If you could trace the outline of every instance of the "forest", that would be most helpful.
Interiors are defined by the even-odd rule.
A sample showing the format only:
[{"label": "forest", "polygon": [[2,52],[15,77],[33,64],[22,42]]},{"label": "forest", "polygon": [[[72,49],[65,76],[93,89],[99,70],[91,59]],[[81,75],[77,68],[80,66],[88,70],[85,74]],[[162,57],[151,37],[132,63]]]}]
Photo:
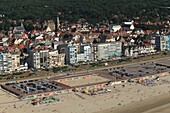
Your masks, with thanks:
[{"label": "forest", "polygon": [[136,17],[140,17],[140,21],[148,21],[169,20],[170,16],[170,0],[1,0],[0,7],[0,20],[4,20],[2,19],[9,20],[7,19],[16,20],[22,19],[27,20],[36,20],[40,18],[40,19],[44,20],[51,19],[56,20],[57,15],[63,21],[75,22],[76,21],[80,18],[84,18],[88,20],[88,22],[93,23],[105,20],[112,20],[115,14],[119,16],[120,20],[132,19]]}]

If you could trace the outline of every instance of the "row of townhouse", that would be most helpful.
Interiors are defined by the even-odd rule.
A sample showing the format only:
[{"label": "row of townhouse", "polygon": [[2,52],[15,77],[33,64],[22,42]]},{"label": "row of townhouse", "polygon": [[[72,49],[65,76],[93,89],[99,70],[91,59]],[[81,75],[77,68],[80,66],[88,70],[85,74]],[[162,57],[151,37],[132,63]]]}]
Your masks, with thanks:
[{"label": "row of townhouse", "polygon": [[144,54],[148,54],[155,53],[157,51],[163,51],[168,50],[169,52],[170,48],[170,35],[166,34],[168,35],[159,35],[151,36],[149,40],[148,38],[148,42],[144,43],[142,41],[142,45],[138,44],[131,43],[127,43],[123,45],[123,52],[122,50],[123,55],[128,56],[134,56],[132,57]]},{"label": "row of townhouse", "polygon": [[65,64],[65,54],[58,54],[58,51],[56,50],[52,51],[48,50],[31,50],[29,53],[28,59],[27,60],[23,60],[21,55],[19,53],[1,52],[0,55],[0,74],[20,72],[21,71],[27,71],[27,70],[32,68],[35,69],[52,68],[53,67],[64,66]]},{"label": "row of townhouse", "polygon": [[54,67],[63,66],[65,65],[65,54],[59,54],[57,50],[54,50],[52,51],[48,49],[44,49],[46,50],[31,50],[29,54],[29,58],[28,63],[29,68],[39,69],[42,68],[50,68]]},{"label": "row of townhouse", "polygon": [[122,54],[122,43],[120,42],[115,42],[111,43],[106,43],[90,44],[78,45],[72,44],[68,45],[67,49],[66,50],[66,63],[69,64],[75,64],[81,62],[86,62],[102,60],[107,60],[112,58],[121,56]]},{"label": "row of townhouse", "polygon": [[93,61],[106,60],[122,56],[122,55],[129,56],[136,56],[142,54],[154,52],[157,50],[158,51],[170,50],[170,35],[162,35],[153,37],[152,38],[150,42],[150,45],[144,46],[138,46],[131,41],[131,43],[125,44],[124,45],[121,41],[106,43],[98,43],[92,44],[88,43],[84,44],[59,44],[54,48],[56,49],[42,48],[43,47],[31,49],[28,54],[28,59],[24,60],[25,56],[21,56],[21,53],[15,52],[0,52],[0,73],[10,73],[18,71],[25,71],[31,68],[37,69],[48,68],[63,66],[66,64],[76,64],[82,62],[89,62]]},{"label": "row of townhouse", "polygon": [[88,43],[84,44],[62,44],[58,43],[56,47],[55,46],[53,50],[47,48],[45,49],[41,49],[43,48],[37,49],[35,48],[29,51],[27,60],[23,62],[21,55],[21,53],[13,52],[1,52],[0,55],[0,73],[11,73],[17,71],[22,71],[27,70],[31,68],[37,69],[44,68],[50,68],[54,67],[63,66],[66,64],[75,64],[81,62],[88,62],[102,60],[106,60],[121,56],[123,55],[128,56],[136,56],[145,53],[149,53],[153,52],[158,51],[170,50],[170,35],[157,35],[159,36],[152,37],[150,44],[145,46],[137,46],[132,39],[129,44],[124,44],[123,45],[121,41],[106,43],[98,43],[92,44]]},{"label": "row of townhouse", "polygon": [[[56,32],[54,32],[54,26],[49,26],[47,28],[46,30],[33,30],[29,32],[25,32],[25,29],[23,25],[13,28],[8,37],[4,35],[0,34],[0,73],[12,72],[17,71],[27,70],[31,68],[37,69],[44,68],[50,68],[59,66],[63,66],[66,64],[75,64],[81,62],[87,62],[110,59],[124,55],[125,56],[130,56],[134,57],[143,54],[148,54],[153,52],[158,51],[170,50],[170,35],[167,34],[170,32],[166,31],[142,30],[134,28],[134,21],[131,22],[125,22],[121,25],[112,25],[108,28],[106,25],[102,26],[98,26],[97,28],[93,27],[92,26],[90,30],[88,25],[73,25],[71,29],[62,28]],[[21,55],[21,53],[9,52],[10,51],[17,50],[26,54],[26,57]],[[47,22],[51,25],[54,22]],[[144,36],[147,35],[147,37]]]}]

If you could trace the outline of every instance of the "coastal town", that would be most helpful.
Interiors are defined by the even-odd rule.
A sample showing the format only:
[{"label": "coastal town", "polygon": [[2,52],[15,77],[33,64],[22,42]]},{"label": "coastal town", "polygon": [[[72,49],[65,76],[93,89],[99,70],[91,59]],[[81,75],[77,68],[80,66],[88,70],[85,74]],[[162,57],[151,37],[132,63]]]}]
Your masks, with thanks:
[{"label": "coastal town", "polygon": [[[81,18],[76,24],[65,24],[60,22],[59,18],[57,18],[57,23],[51,20],[45,21],[41,26],[43,27],[40,30],[34,29],[31,31],[26,31],[22,22],[20,26],[11,27],[7,34],[0,33],[0,51],[1,49],[0,58],[0,71],[1,75],[27,71],[32,71],[40,69],[52,69],[56,67],[73,66],[83,64],[90,64],[102,61],[112,60],[116,59],[120,59],[124,57],[128,57],[137,58],[141,56],[145,56],[155,54],[159,52],[168,51],[170,50],[170,31],[169,27],[162,29],[158,30],[144,30],[140,28],[135,27],[137,23],[132,20],[128,22],[124,22],[120,25],[116,25],[107,23],[98,26],[94,26],[88,23],[85,19]],[[169,21],[165,22],[161,23],[169,26]]]},{"label": "coastal town", "polygon": [[[1,33],[0,37],[1,39],[0,67],[1,81],[2,81],[0,93],[1,105],[0,112],[4,113],[11,112],[11,109],[22,113],[25,108],[32,107],[26,113],[34,112],[39,113],[47,112],[70,113],[77,113],[82,111],[85,113],[98,112],[109,109],[110,110],[105,112],[111,112],[118,107],[130,103],[142,101],[149,97],[145,95],[159,96],[163,93],[169,93],[170,82],[169,78],[170,68],[169,54],[170,46],[170,29],[169,27],[159,30],[145,30],[135,27],[137,23],[133,20],[116,25],[107,23],[97,26],[90,25],[83,17],[77,23],[71,24],[65,24],[60,22],[58,17],[56,23],[52,20],[44,21],[41,30],[35,28],[34,30],[26,31],[22,20],[20,26],[11,27],[7,34]],[[76,102],[76,103],[71,110],[69,105],[65,104],[68,102],[71,104]],[[158,24],[163,24],[170,26],[169,20]],[[68,109],[61,109],[64,105],[68,105]],[[93,110],[89,105],[98,107]],[[127,97],[122,96],[125,93],[127,93]],[[105,104],[110,103],[110,106],[102,105]],[[55,110],[55,106],[61,107]],[[114,104],[110,101],[114,99]],[[145,23],[149,25],[154,23]],[[91,104],[87,105],[90,100]],[[39,106],[45,106],[46,106],[42,108]],[[22,76],[26,74],[28,76]],[[166,90],[158,89],[161,88]],[[132,94],[134,98],[131,97]]]},{"label": "coastal town", "polygon": [[[11,112],[28,113],[47,113],[45,112],[54,113],[77,113],[81,112],[86,113],[121,113],[125,111],[129,113],[142,112],[151,108],[148,106],[158,106],[169,103],[170,84],[169,67],[169,56],[164,58],[160,58],[155,60],[143,61],[139,63],[138,62],[111,67],[106,67],[102,69],[98,70],[94,70],[90,72],[75,73],[70,75],[64,75],[60,76],[56,74],[55,76],[44,79],[35,79],[19,80],[8,82],[2,83],[0,91],[0,112],[5,113]],[[166,110],[168,110],[167,106],[162,107]]]},{"label": "coastal town", "polygon": [[49,0],[2,0],[0,4],[0,113],[170,113],[170,6],[169,0],[158,0],[154,1],[144,0],[84,0]]}]

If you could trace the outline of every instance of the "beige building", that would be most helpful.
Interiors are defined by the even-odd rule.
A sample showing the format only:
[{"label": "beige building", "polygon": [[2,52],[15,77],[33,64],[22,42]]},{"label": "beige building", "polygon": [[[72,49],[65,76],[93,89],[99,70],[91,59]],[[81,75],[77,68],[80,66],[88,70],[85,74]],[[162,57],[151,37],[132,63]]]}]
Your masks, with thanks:
[{"label": "beige building", "polygon": [[11,70],[14,71],[19,71],[20,69],[20,55],[18,54],[11,54],[12,62],[12,66]]},{"label": "beige building", "polygon": [[47,25],[52,31],[55,31],[56,27],[55,22],[52,20],[48,20]]},{"label": "beige building", "polygon": [[54,67],[58,66],[58,51],[52,51],[50,52],[49,53],[49,57],[50,61],[49,59],[50,64],[49,62],[49,67]]},{"label": "beige building", "polygon": [[11,53],[9,52],[5,53],[1,52],[0,55],[0,74],[13,73],[19,72],[20,71],[24,71],[28,70],[28,66],[27,63],[26,63],[22,65],[20,63],[20,54],[18,53]]},{"label": "beige building", "polygon": [[58,51],[52,51],[50,52],[49,53],[49,57],[50,61],[49,65],[50,63],[49,67],[53,67],[64,66],[65,64],[65,54],[59,54]]},{"label": "beige building", "polygon": [[59,54],[58,57],[58,66],[64,66],[65,64],[65,54]]}]

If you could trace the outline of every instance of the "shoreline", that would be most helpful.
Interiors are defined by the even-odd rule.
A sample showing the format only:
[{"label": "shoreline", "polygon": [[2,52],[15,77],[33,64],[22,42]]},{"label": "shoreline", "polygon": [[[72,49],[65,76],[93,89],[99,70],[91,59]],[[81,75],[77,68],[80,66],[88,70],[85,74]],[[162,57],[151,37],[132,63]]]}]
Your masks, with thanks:
[{"label": "shoreline", "polygon": [[[168,93],[157,96],[154,96],[141,101],[139,101],[127,104],[119,107],[107,109],[102,111],[96,112],[94,113],[156,113],[154,112],[158,113],[162,113],[162,111],[164,111],[163,113],[169,113],[170,111],[170,92]],[[157,111],[159,112],[156,112]]]}]

